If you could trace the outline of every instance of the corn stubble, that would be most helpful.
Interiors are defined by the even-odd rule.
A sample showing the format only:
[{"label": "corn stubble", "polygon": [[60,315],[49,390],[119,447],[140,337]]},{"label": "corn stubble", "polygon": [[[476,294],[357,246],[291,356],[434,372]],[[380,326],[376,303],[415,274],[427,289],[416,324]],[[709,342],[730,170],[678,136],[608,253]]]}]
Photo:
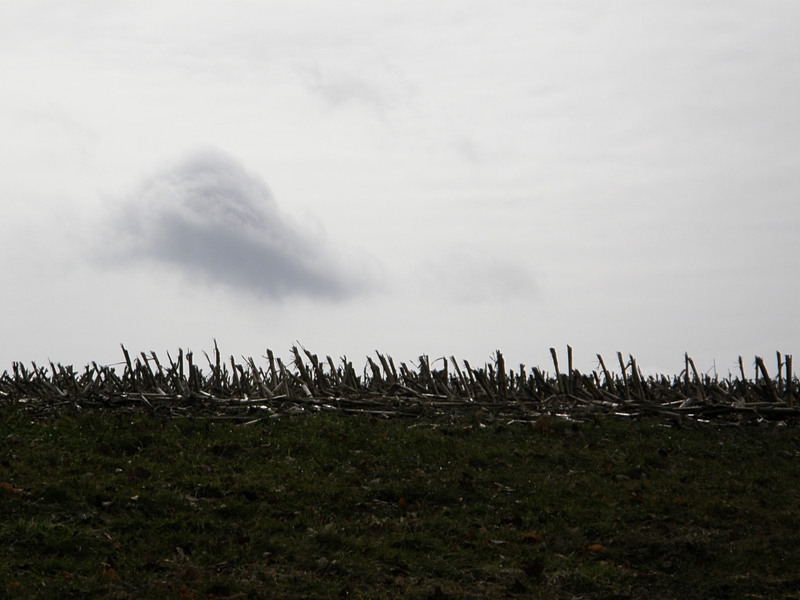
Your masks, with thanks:
[{"label": "corn stubble", "polygon": [[369,356],[359,372],[345,356],[337,363],[328,355],[324,361],[304,348],[292,347],[288,365],[268,349],[263,367],[252,358],[223,360],[215,341],[212,357],[203,352],[208,369],[204,372],[192,352],[179,349],[175,360],[168,352],[166,364],[153,351],[132,357],[123,345],[122,374],[113,366],[87,365],[82,372],[52,362],[46,367],[13,363],[11,373],[5,370],[0,378],[0,401],[13,403],[30,414],[43,414],[50,410],[125,410],[180,417],[190,415],[241,421],[305,412],[361,413],[377,416],[418,418],[422,415],[481,410],[503,418],[529,422],[557,414],[582,421],[600,414],[626,419],[655,416],[681,422],[714,421],[732,424],[748,424],[769,421],[793,422],[799,414],[793,403],[797,380],[792,370],[792,356],[777,354],[777,375],[771,378],[762,357],[755,356],[753,378],[746,377],[743,361],[739,356],[740,374],[722,377],[699,373],[691,357],[685,354],[685,369],[677,376],[643,376],[634,357],[617,353],[619,371],[612,373],[598,353],[598,368],[586,375],[573,367],[572,347],[567,346],[568,370],[562,373],[555,348],[551,348],[554,373],[520,364],[517,370],[508,367],[500,350],[483,367],[473,368],[466,360],[459,364],[455,357],[432,360],[423,354],[415,366],[401,362],[397,368],[392,357],[376,352],[377,361]]}]

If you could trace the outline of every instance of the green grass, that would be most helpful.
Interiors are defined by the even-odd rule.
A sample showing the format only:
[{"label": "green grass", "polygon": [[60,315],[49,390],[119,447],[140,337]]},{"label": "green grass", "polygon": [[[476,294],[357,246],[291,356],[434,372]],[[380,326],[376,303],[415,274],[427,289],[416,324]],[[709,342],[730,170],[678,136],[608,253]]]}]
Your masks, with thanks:
[{"label": "green grass", "polygon": [[495,598],[799,598],[800,575],[800,431],[793,428],[675,428],[656,421],[571,423],[557,419],[534,426],[485,422],[476,416],[422,422],[322,415],[276,418],[245,426],[195,419],[161,420],[138,414],[67,416],[32,422],[20,412],[3,408],[0,413],[0,507],[0,598]]}]

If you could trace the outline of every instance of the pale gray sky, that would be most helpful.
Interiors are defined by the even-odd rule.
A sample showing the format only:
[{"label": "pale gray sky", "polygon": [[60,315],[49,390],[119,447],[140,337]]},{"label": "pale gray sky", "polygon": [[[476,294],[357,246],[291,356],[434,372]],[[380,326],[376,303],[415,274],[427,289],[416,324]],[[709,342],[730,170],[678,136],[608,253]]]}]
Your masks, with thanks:
[{"label": "pale gray sky", "polygon": [[97,2],[8,2],[0,4],[0,169],[2,208],[0,224],[0,371],[15,361],[116,362],[121,341],[134,350],[208,349],[216,338],[224,352],[260,356],[267,346],[284,355],[296,340],[315,352],[359,360],[377,348],[407,362],[422,353],[462,357],[480,364],[499,348],[509,363],[550,365],[548,347],[574,346],[579,368],[592,368],[595,354],[631,353],[647,371],[679,372],[685,350],[704,368],[733,369],[737,357],[800,351],[800,115],[800,6],[797,2],[595,1],[469,2]]}]

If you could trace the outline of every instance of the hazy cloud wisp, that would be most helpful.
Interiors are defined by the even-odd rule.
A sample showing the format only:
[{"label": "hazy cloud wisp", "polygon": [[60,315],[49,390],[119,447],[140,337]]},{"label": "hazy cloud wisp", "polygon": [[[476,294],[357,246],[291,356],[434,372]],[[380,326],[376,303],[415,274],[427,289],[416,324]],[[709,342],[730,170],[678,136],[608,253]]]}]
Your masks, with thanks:
[{"label": "hazy cloud wisp", "polygon": [[193,156],[143,183],[133,195],[114,208],[106,223],[105,256],[103,261],[115,264],[154,263],[175,268],[191,278],[198,278],[211,285],[221,284],[232,288],[275,299],[297,296],[338,299],[366,291],[374,285],[374,278],[364,260],[347,257],[320,233],[312,234],[303,231],[283,217],[268,187],[227,155],[216,151],[204,151]]},{"label": "hazy cloud wisp", "polygon": [[495,302],[501,300],[535,298],[538,294],[537,283],[526,265],[515,259],[504,259],[474,250],[460,244],[450,253],[430,259],[420,268],[420,281],[424,289],[437,292],[446,298],[459,304],[468,303]]}]

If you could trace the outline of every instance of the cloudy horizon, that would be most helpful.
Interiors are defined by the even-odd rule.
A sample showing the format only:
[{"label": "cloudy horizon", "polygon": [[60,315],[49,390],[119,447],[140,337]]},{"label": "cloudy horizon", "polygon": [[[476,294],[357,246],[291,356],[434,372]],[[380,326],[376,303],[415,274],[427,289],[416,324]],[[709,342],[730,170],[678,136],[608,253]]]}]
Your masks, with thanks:
[{"label": "cloudy horizon", "polygon": [[135,351],[208,350],[216,337],[224,353],[260,357],[268,347],[283,356],[297,340],[313,352],[354,360],[378,350],[410,362],[421,354],[464,358],[481,365],[499,348],[509,364],[549,365],[549,347],[573,346],[581,370],[594,368],[596,355],[633,354],[645,372],[679,373],[686,351],[702,370],[735,371],[737,358],[798,351],[800,279],[800,122],[800,53],[794,29],[800,5],[776,1],[735,3],[656,2],[640,5],[624,2],[442,3],[263,3],[171,2],[105,3],[89,0],[73,4],[10,2],[0,5],[0,129],[0,179],[4,187],[0,241],[1,373],[14,362],[117,363],[120,343]]}]

